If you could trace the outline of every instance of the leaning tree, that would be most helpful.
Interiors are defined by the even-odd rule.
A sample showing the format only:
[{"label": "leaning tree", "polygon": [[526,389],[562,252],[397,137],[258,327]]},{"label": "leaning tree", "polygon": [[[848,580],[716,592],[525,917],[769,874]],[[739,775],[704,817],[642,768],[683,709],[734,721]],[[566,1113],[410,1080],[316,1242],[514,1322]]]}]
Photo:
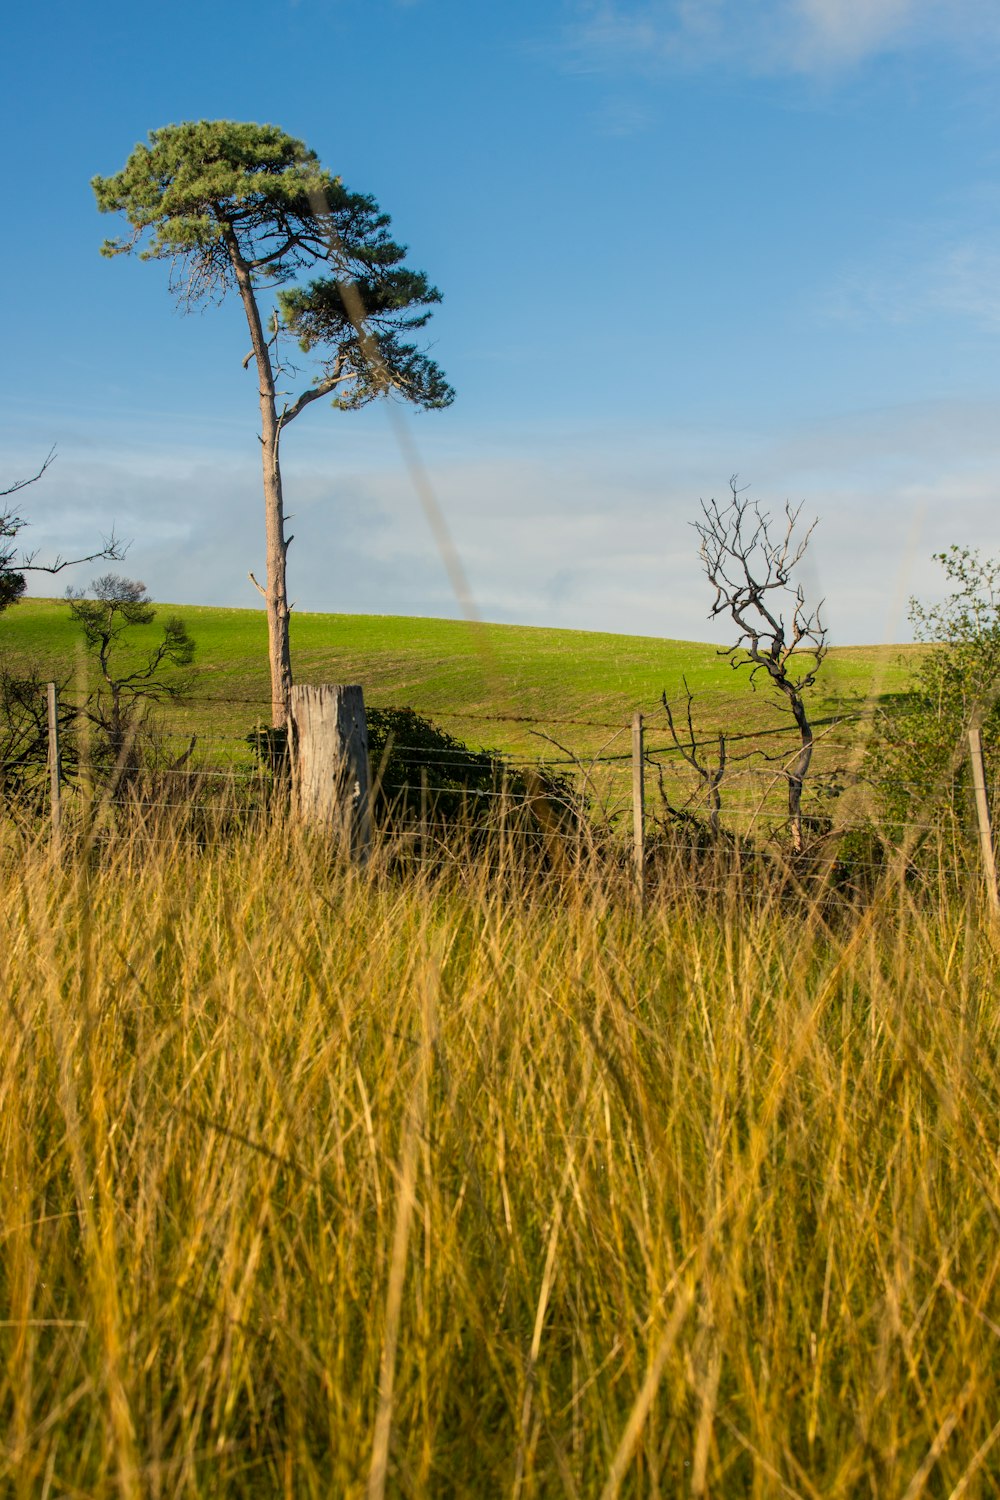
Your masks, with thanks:
[{"label": "leaning tree", "polygon": [[[286,723],[291,674],[286,563],[291,536],[286,536],[279,455],[282,432],[307,406],[327,395],[338,409],[357,409],[380,395],[392,395],[429,410],[449,405],[454,394],[436,363],[405,336],[425,325],[440,295],[424,274],[402,265],[407,249],[390,238],[390,219],[369,195],[349,192],[302,143],[272,125],[202,120],[151,131],[148,145],[137,145],[120,174],[92,179],[100,210],[125,213],[132,232],[104,243],[107,256],[139,251],[141,258],[168,261],[173,292],[183,307],[233,291],[242,299],[252,347],[242,364],[255,366],[259,389],[266,546],[266,585],[258,585],[267,608],[273,722]],[[310,357],[310,376],[296,394],[285,394],[283,383],[299,374],[284,352],[289,334]]]}]

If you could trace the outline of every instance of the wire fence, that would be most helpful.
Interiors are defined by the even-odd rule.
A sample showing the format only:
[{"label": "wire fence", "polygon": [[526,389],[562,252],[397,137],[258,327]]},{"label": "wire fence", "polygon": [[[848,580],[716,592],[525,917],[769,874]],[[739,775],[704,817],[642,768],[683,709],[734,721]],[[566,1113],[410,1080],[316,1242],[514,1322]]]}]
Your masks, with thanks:
[{"label": "wire fence", "polygon": [[[434,723],[410,710],[369,709],[371,805],[379,827],[419,855],[441,847],[450,826],[504,826],[505,836],[549,852],[595,846],[643,871],[664,847],[723,839],[759,848],[786,848],[794,830],[812,850],[841,850],[853,835],[852,869],[871,880],[887,861],[886,844],[913,850],[932,836],[953,867],[968,870],[979,854],[988,859],[982,826],[969,799],[947,820],[924,783],[887,772],[863,752],[872,714],[828,715],[813,721],[808,772],[802,774],[802,732],[793,724],[742,727],[734,701],[731,725],[694,719],[689,700],[644,703],[623,721],[587,716],[435,712]],[[10,807],[19,799],[55,825],[97,792],[107,805],[138,804],[147,812],[182,808],[223,821],[237,810],[272,810],[291,791],[294,775],[282,738],[269,728],[270,701],[258,696],[191,697],[134,711],[117,740],[107,720],[96,724],[92,699],[63,690],[54,709],[40,698],[0,750],[0,783]],[[502,742],[510,725],[531,732],[534,756],[503,748],[475,748],[451,732],[472,725],[492,727],[490,738]],[[887,797],[909,809],[886,840],[877,813]],[[226,727],[237,709],[246,728],[238,732]],[[800,778],[801,805],[790,795]]]}]

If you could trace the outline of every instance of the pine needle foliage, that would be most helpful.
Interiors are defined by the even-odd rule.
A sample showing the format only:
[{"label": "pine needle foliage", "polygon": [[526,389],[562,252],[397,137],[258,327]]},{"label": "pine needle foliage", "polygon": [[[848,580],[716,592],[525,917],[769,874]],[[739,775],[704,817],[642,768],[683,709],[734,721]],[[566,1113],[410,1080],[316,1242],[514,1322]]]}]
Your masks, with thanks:
[{"label": "pine needle foliage", "polygon": [[[277,298],[281,325],[299,340],[302,350],[319,357],[318,378],[307,397],[331,394],[336,406],[356,408],[389,389],[424,407],[446,407],[454,394],[436,364],[402,335],[424,327],[441,295],[424,273],[402,265],[407,249],[390,236],[390,219],[370,195],[349,191],[303,143],[274,126],[222,120],[175,124],[151,131],[148,144],[137,144],[121,172],[91,181],[100,211],[125,214],[130,232],[104,241],[102,253],[110,257],[137,252],[142,259],[167,261],[174,293],[184,308],[240,291],[239,272],[246,267],[255,295],[282,288]],[[353,288],[366,323],[366,338],[349,303],[348,285]],[[318,268],[325,273],[293,288],[288,283]]]}]

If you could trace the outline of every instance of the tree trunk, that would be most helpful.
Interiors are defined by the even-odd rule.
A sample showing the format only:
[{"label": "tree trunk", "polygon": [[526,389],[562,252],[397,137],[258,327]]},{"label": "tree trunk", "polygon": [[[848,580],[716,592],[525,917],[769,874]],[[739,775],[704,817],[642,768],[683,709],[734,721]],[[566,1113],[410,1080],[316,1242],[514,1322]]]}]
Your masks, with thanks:
[{"label": "tree trunk", "polygon": [[[290,608],[286,588],[286,562],[288,543],[284,533],[284,518],[278,448],[280,433],[275,419],[271,433],[262,419],[262,457],[266,539],[266,578],[265,601],[267,615],[272,708],[272,723],[282,727],[287,721],[289,699],[292,683],[289,631]],[[262,395],[261,406],[263,420],[265,403]],[[270,415],[274,415],[272,398]]]},{"label": "tree trunk", "polygon": [[800,734],[801,748],[788,774],[789,783],[788,800],[791,839],[793,850],[801,854],[804,844],[802,825],[801,804],[804,780],[811,761],[813,749],[813,734],[803,703],[797,694],[789,694],[793,715]]},{"label": "tree trunk", "polygon": [[281,425],[277,415],[273,369],[254,293],[251,272],[240,251],[235,233],[230,228],[223,231],[247,319],[258,377],[261,420],[261,450],[266,542],[266,585],[264,593],[268,627],[272,722],[277,727],[286,726],[292,682],[289,635],[290,608],[286,589],[286,559],[289,542],[286,538],[279,458]]}]

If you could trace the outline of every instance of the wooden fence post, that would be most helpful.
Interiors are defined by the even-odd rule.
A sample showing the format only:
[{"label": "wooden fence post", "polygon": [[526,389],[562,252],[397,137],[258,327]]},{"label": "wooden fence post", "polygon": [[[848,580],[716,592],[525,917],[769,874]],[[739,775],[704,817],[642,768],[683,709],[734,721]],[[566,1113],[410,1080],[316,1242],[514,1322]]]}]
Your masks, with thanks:
[{"label": "wooden fence post", "polygon": [[972,726],[968,732],[971,764],[982,858],[991,909],[995,915],[1000,915],[1000,893],[998,889],[997,872],[992,834],[990,810],[987,790],[981,732],[979,726]]},{"label": "wooden fence post", "polygon": [[632,722],[632,794],[633,816],[633,857],[637,899],[640,910],[644,908],[645,898],[644,788],[644,734],[643,717],[640,712],[635,712]]},{"label": "wooden fence post", "polygon": [[427,862],[429,850],[429,805],[428,774],[426,766],[421,766],[420,771],[420,813],[419,836],[419,857],[421,862]]},{"label": "wooden fence post", "polygon": [[322,685],[292,687],[289,702],[294,744],[293,767],[294,802],[297,816],[303,823],[326,828],[343,838],[352,857],[363,863],[369,857],[371,837],[370,779],[366,714],[361,686]]},{"label": "wooden fence post", "polygon": [[47,686],[48,752],[50,787],[50,806],[53,841],[58,849],[61,825],[61,766],[57,704],[57,684],[50,681]]}]

